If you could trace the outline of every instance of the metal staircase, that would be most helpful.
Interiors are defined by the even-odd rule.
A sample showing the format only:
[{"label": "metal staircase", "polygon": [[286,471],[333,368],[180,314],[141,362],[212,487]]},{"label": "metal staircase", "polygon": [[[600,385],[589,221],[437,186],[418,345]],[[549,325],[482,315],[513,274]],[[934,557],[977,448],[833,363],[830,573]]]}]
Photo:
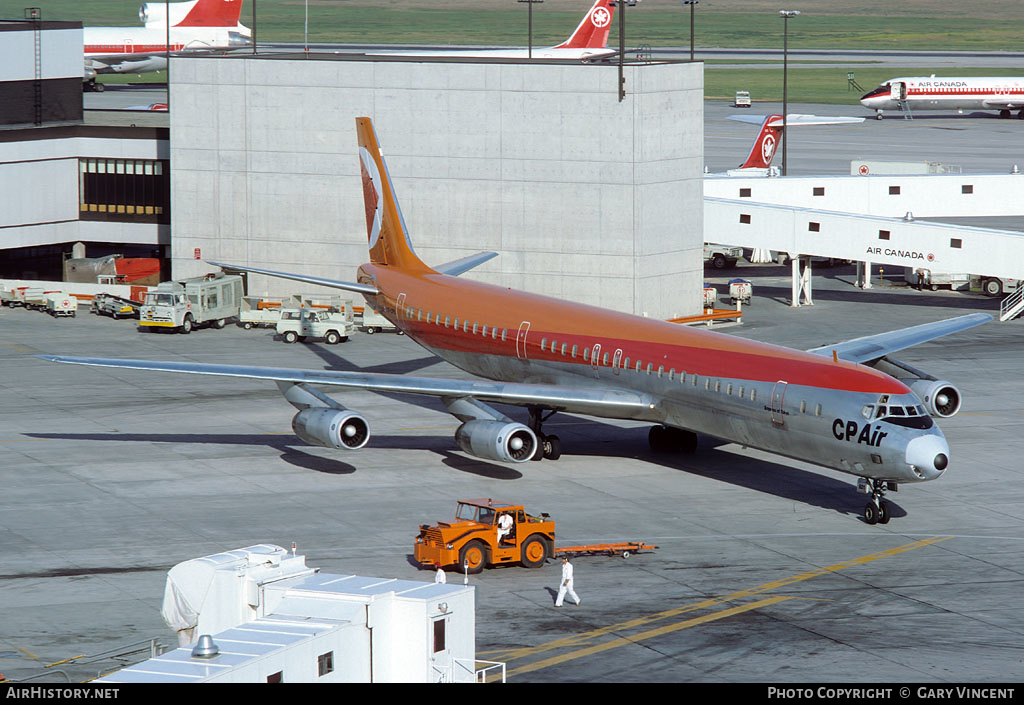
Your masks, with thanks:
[{"label": "metal staircase", "polygon": [[1004,321],[1011,320],[1024,312],[1024,287],[1022,287],[1007,297],[1001,302],[999,320]]}]

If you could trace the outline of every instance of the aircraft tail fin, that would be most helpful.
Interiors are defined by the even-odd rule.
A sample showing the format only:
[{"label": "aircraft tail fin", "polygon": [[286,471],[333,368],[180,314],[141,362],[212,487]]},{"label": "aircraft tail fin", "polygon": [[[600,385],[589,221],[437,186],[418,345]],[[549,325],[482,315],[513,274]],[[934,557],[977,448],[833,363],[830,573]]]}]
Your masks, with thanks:
[{"label": "aircraft tail fin", "polygon": [[614,11],[614,0],[597,0],[585,16],[572,35],[556,48],[606,48]]},{"label": "aircraft tail fin", "polygon": [[357,117],[356,122],[370,258],[372,263],[407,269],[429,270],[412,248],[404,218],[395,196],[393,187],[370,117]]},{"label": "aircraft tail fin", "polygon": [[764,120],[760,130],[745,161],[739,168],[769,168],[778,143],[782,128],[775,126],[782,119],[782,115],[767,115]]},{"label": "aircraft tail fin", "polygon": [[179,27],[233,27],[238,26],[243,0],[197,0],[182,20],[173,26]]}]

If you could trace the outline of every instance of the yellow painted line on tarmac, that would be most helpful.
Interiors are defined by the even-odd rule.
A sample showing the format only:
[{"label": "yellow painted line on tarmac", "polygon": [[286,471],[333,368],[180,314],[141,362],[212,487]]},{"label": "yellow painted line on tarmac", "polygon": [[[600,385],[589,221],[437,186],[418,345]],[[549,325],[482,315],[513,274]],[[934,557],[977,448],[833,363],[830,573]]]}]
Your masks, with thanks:
[{"label": "yellow painted line on tarmac", "polygon": [[810,571],[719,597],[709,599],[600,628],[535,646],[503,651],[486,652],[479,655],[495,660],[511,661],[557,649],[584,645],[597,638],[628,629],[640,627],[689,612],[716,607],[726,602],[759,595],[769,591],[864,564],[949,540],[952,536],[936,536]]},{"label": "yellow painted line on tarmac", "polygon": [[752,603],[723,610],[673,624],[663,626],[633,635],[620,635],[615,639],[592,646],[545,659],[506,671],[506,677],[527,673],[625,646],[632,645],[644,640],[726,618],[796,598],[792,596],[774,596]]},{"label": "yellow painted line on tarmac", "polygon": [[4,346],[18,352],[32,353],[36,353],[41,352],[36,348],[27,346],[15,343],[3,343]]}]

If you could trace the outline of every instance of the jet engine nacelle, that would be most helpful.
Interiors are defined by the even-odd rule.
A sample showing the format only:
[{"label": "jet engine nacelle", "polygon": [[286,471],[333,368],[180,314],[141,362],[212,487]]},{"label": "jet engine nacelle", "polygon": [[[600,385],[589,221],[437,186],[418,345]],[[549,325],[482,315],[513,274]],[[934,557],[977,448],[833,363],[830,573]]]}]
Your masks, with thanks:
[{"label": "jet engine nacelle", "polygon": [[903,380],[910,388],[914,395],[918,397],[931,415],[941,417],[950,417],[956,414],[960,409],[962,397],[960,391],[953,384],[946,381],[938,380],[919,379],[917,380]]},{"label": "jet engine nacelle", "polygon": [[518,422],[490,420],[471,420],[464,423],[456,430],[455,437],[457,443],[462,450],[474,456],[485,459],[516,463],[530,460],[538,446],[537,437],[530,428]]},{"label": "jet engine nacelle", "polygon": [[370,438],[368,423],[360,414],[344,408],[324,407],[315,407],[305,409],[296,414],[292,421],[292,427],[298,438],[311,445],[339,449],[353,450],[363,447]]}]

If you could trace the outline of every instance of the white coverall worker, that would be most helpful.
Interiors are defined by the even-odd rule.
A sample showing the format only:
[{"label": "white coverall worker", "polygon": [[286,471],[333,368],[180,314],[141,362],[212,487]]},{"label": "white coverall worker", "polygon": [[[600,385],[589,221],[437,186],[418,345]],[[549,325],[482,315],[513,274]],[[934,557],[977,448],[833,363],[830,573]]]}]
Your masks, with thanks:
[{"label": "white coverall worker", "polygon": [[446,575],[444,570],[438,564],[437,568],[434,581],[435,583],[446,584]]},{"label": "white coverall worker", "polygon": [[511,533],[513,522],[512,517],[507,513],[502,513],[498,519],[497,542],[501,543],[504,537]]},{"label": "white coverall worker", "polygon": [[582,602],[573,589],[574,582],[573,573],[573,565],[569,562],[567,558],[563,557],[562,574],[561,581],[555,604],[556,607],[561,607],[566,593],[570,595],[578,606]]}]

